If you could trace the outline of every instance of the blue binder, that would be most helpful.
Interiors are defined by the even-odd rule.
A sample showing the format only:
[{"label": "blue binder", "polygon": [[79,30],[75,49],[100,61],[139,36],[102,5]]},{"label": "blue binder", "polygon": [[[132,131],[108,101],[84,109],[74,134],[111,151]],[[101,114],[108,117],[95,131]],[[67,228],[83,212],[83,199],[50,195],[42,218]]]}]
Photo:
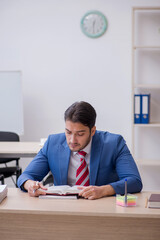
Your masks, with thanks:
[{"label": "blue binder", "polygon": [[146,124],[150,123],[149,122],[150,110],[150,94],[142,94],[141,97],[142,95],[142,100],[141,98],[142,104],[142,112],[141,119],[141,123]]},{"label": "blue binder", "polygon": [[142,98],[141,94],[135,94],[134,97],[134,123],[136,124],[140,124],[141,122],[141,116],[142,114],[141,115],[142,110],[142,106],[141,102],[142,104],[141,98]]}]

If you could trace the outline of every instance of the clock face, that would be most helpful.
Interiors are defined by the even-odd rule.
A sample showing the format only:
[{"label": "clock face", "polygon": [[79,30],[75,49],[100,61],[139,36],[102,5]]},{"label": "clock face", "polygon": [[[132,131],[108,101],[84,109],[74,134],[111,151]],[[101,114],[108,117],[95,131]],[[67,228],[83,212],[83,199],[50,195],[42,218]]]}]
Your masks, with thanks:
[{"label": "clock face", "polygon": [[93,11],[85,14],[81,21],[81,28],[84,34],[88,36],[88,37],[95,38],[99,37],[104,34],[107,28],[107,20],[105,16],[101,13],[97,11]]}]

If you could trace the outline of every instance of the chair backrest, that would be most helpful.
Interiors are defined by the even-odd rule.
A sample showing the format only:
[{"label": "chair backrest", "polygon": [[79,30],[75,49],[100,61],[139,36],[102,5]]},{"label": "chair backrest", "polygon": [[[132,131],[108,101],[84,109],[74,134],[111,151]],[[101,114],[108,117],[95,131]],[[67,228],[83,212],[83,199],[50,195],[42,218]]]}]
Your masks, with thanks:
[{"label": "chair backrest", "polygon": [[0,131],[0,141],[19,141],[19,137],[16,133],[12,132],[6,132]]},{"label": "chair backrest", "polygon": [[[4,142],[7,141],[11,142],[12,141],[19,142],[19,137],[16,133],[12,132],[8,132],[0,131],[0,142]],[[4,163],[9,162],[14,160],[18,160],[20,158],[0,158],[0,163]]]}]

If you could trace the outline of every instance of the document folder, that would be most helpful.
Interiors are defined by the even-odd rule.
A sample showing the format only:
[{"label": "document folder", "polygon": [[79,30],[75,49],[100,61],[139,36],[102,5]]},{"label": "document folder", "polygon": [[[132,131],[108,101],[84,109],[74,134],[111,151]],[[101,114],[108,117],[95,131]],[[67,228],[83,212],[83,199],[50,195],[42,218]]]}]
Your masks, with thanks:
[{"label": "document folder", "polygon": [[141,123],[144,124],[148,124],[149,122],[150,108],[150,94],[143,94],[142,97],[142,110]]},{"label": "document folder", "polygon": [[142,109],[141,102],[141,94],[135,94],[134,97],[134,123],[138,124],[141,123],[141,107]]}]

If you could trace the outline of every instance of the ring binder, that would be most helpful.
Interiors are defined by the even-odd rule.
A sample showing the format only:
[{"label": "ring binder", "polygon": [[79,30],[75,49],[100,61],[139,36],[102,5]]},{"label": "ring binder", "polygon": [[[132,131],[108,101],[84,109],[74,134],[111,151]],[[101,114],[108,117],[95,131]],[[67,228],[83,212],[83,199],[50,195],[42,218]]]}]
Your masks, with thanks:
[{"label": "ring binder", "polygon": [[138,124],[141,123],[141,94],[135,94],[134,97],[134,123]]},{"label": "ring binder", "polygon": [[134,123],[137,124],[148,124],[150,119],[150,94],[135,94],[134,97]]},{"label": "ring binder", "polygon": [[143,94],[142,97],[141,102],[142,100],[142,108],[141,123],[144,124],[148,124],[149,122],[149,117],[150,113],[149,115],[150,109],[150,94]]}]

